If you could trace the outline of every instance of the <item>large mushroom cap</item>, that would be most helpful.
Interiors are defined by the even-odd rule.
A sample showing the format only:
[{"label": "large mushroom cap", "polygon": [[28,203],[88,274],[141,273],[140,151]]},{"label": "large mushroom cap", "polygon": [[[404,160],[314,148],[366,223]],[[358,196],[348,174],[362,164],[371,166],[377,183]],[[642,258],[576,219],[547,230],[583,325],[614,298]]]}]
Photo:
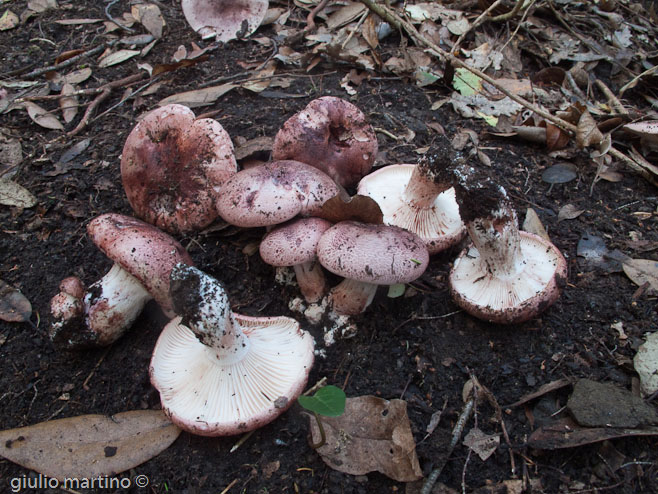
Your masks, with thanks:
[{"label": "large mushroom cap", "polygon": [[118,214],[111,213],[101,215],[93,219],[87,226],[87,231],[91,239],[105,255],[138,280],[167,313],[173,306],[169,294],[169,278],[171,270],[177,263],[182,262],[190,265],[194,264],[186,250],[173,238],[152,225],[131,217]]},{"label": "large mushroom cap", "polygon": [[318,211],[324,202],[338,193],[338,188],[333,180],[320,170],[304,163],[291,160],[275,161],[241,171],[227,181],[216,204],[217,209],[221,217],[230,224],[243,227],[251,227],[268,226],[282,223],[298,215],[309,216]]},{"label": "large mushroom cap", "polygon": [[427,200],[422,200],[407,188],[413,175],[417,170],[418,165],[408,164],[398,164],[383,167],[363,177],[358,186],[358,194],[373,198],[381,208],[384,223],[388,225],[394,225],[408,230],[416,234],[426,242],[429,251],[433,254],[441,251],[460,241],[466,233],[464,225],[459,214],[459,208],[456,201],[454,188],[450,187]]},{"label": "large mushroom cap", "polygon": [[342,186],[353,186],[369,172],[376,158],[378,146],[377,139],[373,128],[367,121],[365,115],[353,104],[340,98],[328,96],[312,100],[304,109],[287,120],[276,135],[272,151],[274,160],[291,159],[307,163],[322,170]]},{"label": "large mushroom cap", "polygon": [[453,298],[458,305],[471,314],[486,321],[504,324],[520,323],[533,318],[554,303],[566,281],[567,273],[567,262],[555,245],[532,233],[520,231],[520,262],[516,263],[517,269],[512,273],[505,275],[493,275],[474,246],[465,249],[455,262],[450,274],[451,291]]},{"label": "large mushroom cap", "polygon": [[232,313],[222,286],[208,275],[188,266],[178,266],[172,276],[172,290],[177,311],[183,315],[184,325],[180,317],[173,320],[164,328],[155,347],[150,366],[151,382],[160,392],[163,409],[175,424],[192,433],[210,436],[221,436],[242,433],[265,425],[285,411],[301,393],[306,383],[314,358],[312,336],[301,329],[295,320],[285,317],[249,317]]},{"label": "large mushroom cap", "polygon": [[195,114],[183,105],[173,104],[161,107],[147,114],[130,133],[124,145],[121,163],[122,182],[129,202],[138,217],[165,230],[176,233],[198,230],[210,224],[218,216],[214,204],[225,181],[237,172],[237,164],[233,152],[233,145],[229,135],[217,121],[208,118],[195,120]]},{"label": "large mushroom cap", "polygon": [[350,221],[345,221],[337,224],[327,230],[322,236],[318,245],[317,255],[322,265],[330,271],[345,278],[366,282],[377,285],[388,285],[413,281],[424,272],[429,262],[429,254],[423,241],[416,235],[399,227],[368,224]]},{"label": "large mushroom cap", "polygon": [[292,266],[312,261],[317,258],[316,253],[318,243],[322,235],[331,225],[329,221],[319,218],[301,218],[288,224],[277,227],[268,233],[260,243],[259,251],[264,262],[273,266]]},{"label": "large mushroom cap", "polygon": [[182,0],[182,7],[185,18],[192,28],[205,39],[215,36],[217,41],[225,42],[234,39],[247,37],[257,29],[265,17],[269,4],[268,0]]}]

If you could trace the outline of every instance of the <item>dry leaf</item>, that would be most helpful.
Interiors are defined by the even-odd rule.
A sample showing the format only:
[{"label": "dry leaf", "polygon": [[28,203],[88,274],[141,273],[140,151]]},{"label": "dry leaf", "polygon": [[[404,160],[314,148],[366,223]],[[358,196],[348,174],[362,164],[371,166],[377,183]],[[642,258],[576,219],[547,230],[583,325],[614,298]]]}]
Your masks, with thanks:
[{"label": "dry leaf", "polygon": [[464,438],[463,443],[466,446],[474,452],[485,462],[496,450],[500,443],[500,434],[486,435],[484,432],[477,428],[472,428]]},{"label": "dry leaf", "polygon": [[353,2],[339,9],[331,15],[327,21],[327,27],[330,32],[351,22],[361,15],[365,11],[366,7],[365,5],[359,2]]},{"label": "dry leaf", "polygon": [[[317,450],[325,463],[333,469],[353,475],[363,475],[373,471],[377,471],[399,482],[408,482],[420,479],[422,475],[415,449],[415,445],[406,409],[406,402],[402,400],[386,400],[373,396],[363,396],[347,399],[344,414],[338,417],[321,417],[326,434],[326,444]],[[310,418],[313,441],[318,443],[320,435],[314,416]]]},{"label": "dry leaf", "polygon": [[157,106],[163,106],[174,103],[182,104],[191,108],[199,107],[213,104],[216,100],[232,89],[239,86],[228,83],[218,86],[216,86],[175,94],[164,99],[159,102]]},{"label": "dry leaf", "polygon": [[75,94],[75,87],[71,84],[67,83],[62,86],[61,93],[62,96],[59,99],[60,108],[62,112],[62,117],[66,123],[70,123],[75,117],[78,111],[78,98]]},{"label": "dry leaf", "polygon": [[56,130],[63,130],[64,128],[63,124],[59,121],[57,117],[40,106],[30,101],[25,101],[23,104],[32,120],[39,125],[45,128]]},{"label": "dry leaf", "polygon": [[64,78],[65,82],[71,84],[78,84],[83,82],[89,78],[92,74],[92,68],[83,68],[71,72],[65,75]]},{"label": "dry leaf", "polygon": [[623,261],[622,266],[625,273],[636,285],[641,286],[648,282],[649,285],[648,294],[653,295],[658,295],[658,261],[643,259],[628,259]]},{"label": "dry leaf", "polygon": [[603,139],[603,135],[598,128],[596,122],[587,109],[582,114],[578,120],[576,136],[576,142],[579,148],[584,148],[593,145],[598,145]]},{"label": "dry leaf", "polygon": [[239,161],[252,156],[258,153],[271,153],[273,142],[273,138],[268,136],[261,136],[247,141],[240,145],[236,146],[234,153],[236,160]]},{"label": "dry leaf", "polygon": [[585,210],[578,209],[574,204],[568,204],[560,208],[558,215],[558,221],[574,219],[581,215]]},{"label": "dry leaf", "polygon": [[0,132],[0,175],[3,175],[5,171],[21,163],[23,158],[22,153],[22,146],[20,140],[15,138],[6,136]]},{"label": "dry leaf", "polygon": [[271,59],[262,70],[254,73],[248,81],[242,83],[241,87],[257,93],[259,93],[268,88],[271,82],[271,76],[275,73],[277,62]]},{"label": "dry leaf", "polygon": [[37,203],[37,199],[28,190],[16,183],[4,178],[0,178],[0,204],[22,208],[29,208],[33,206]]},{"label": "dry leaf", "polygon": [[370,197],[358,194],[351,197],[343,197],[339,194],[326,201],[316,213],[315,216],[325,219],[333,223],[337,223],[341,221],[357,221],[365,223],[378,224],[383,224],[383,214],[379,205]]},{"label": "dry leaf", "polygon": [[646,340],[638,349],[633,361],[634,367],[640,378],[642,395],[646,398],[658,391],[658,333],[647,333]]},{"label": "dry leaf", "polygon": [[15,28],[19,23],[20,21],[18,16],[10,10],[6,10],[0,18],[0,31],[3,31]]},{"label": "dry leaf", "polygon": [[40,13],[52,8],[58,8],[56,0],[30,0],[27,4],[28,9],[34,12]]},{"label": "dry leaf", "polygon": [[541,237],[550,242],[550,238],[537,214],[533,208],[527,208],[526,212],[526,216],[523,225],[523,230],[528,232],[533,233]]},{"label": "dry leaf", "polygon": [[29,320],[32,312],[32,306],[28,299],[16,289],[6,283],[0,279],[0,319],[9,322],[24,322]]},{"label": "dry leaf", "polygon": [[146,28],[146,30],[156,38],[161,38],[165,21],[158,6],[154,4],[138,4],[132,6],[131,12],[132,16]]},{"label": "dry leaf", "polygon": [[123,412],[110,417],[102,415],[87,415],[44,422],[39,424],[0,432],[0,455],[15,463],[61,481],[65,478],[88,478],[114,475],[134,467],[152,458],[168,447],[179,435],[180,429],[171,423],[161,411],[141,410]]},{"label": "dry leaf", "polygon": [[108,67],[114,65],[121,63],[134,57],[141,52],[137,50],[130,50],[124,49],[109,54],[105,56],[99,61],[98,66],[102,68]]},{"label": "dry leaf", "polygon": [[97,23],[104,22],[104,19],[96,18],[70,18],[72,19],[67,19],[55,20],[54,22],[61,25],[83,25]]}]

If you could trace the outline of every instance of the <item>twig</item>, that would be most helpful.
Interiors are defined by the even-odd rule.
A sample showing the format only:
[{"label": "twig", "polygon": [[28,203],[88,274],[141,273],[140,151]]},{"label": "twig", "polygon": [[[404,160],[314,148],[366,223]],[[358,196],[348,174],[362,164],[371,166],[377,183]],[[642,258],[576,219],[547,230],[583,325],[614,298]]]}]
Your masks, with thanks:
[{"label": "twig", "polygon": [[426,480],[419,494],[430,494],[434,485],[438,479],[440,475],[462,434],[465,426],[473,412],[475,401],[475,396],[473,393],[470,398],[466,403],[458,420],[454,427],[451,440],[444,458],[438,466],[434,468]]},{"label": "twig", "polygon": [[241,446],[252,436],[255,431],[256,430],[252,430],[242,436],[231,448],[229,452],[232,453],[236,451]]},{"label": "twig", "polygon": [[129,33],[133,33],[135,31],[130,28],[131,27],[126,26],[119,22],[110,14],[109,10],[112,6],[118,2],[118,0],[111,0],[107,5],[104,10],[107,18],[116,25],[123,30]]},{"label": "twig", "polygon": [[304,28],[304,33],[312,32],[316,29],[316,25],[314,19],[317,14],[327,6],[328,0],[323,0],[307,15],[307,25],[305,29]]},{"label": "twig", "polygon": [[[466,35],[490,18],[489,14],[503,2],[503,0],[496,0],[485,10],[472,22],[467,30],[459,36],[452,48],[453,53],[457,53],[460,45]],[[517,4],[522,2],[522,0],[517,0]]]},{"label": "twig", "polygon": [[602,80],[596,79],[595,83],[604,94],[608,100],[611,107],[618,113],[622,115],[629,115],[628,111],[614,94]]},{"label": "twig", "polygon": [[619,92],[620,98],[625,91],[635,86],[638,81],[645,76],[650,75],[658,71],[658,65],[656,65],[649,69],[648,69],[635,77],[621,88]]},{"label": "twig", "polygon": [[[75,64],[85,58],[99,53],[106,48],[109,44],[102,44],[95,47],[60,63],[34,70],[22,76],[22,78],[33,78],[51,71],[56,71]],[[0,77],[4,77],[3,73]]]},{"label": "twig", "polygon": [[508,12],[499,15],[492,18],[491,19],[492,22],[503,22],[508,20],[515,16],[521,9],[524,4],[525,4],[525,0],[517,0],[512,10]]}]

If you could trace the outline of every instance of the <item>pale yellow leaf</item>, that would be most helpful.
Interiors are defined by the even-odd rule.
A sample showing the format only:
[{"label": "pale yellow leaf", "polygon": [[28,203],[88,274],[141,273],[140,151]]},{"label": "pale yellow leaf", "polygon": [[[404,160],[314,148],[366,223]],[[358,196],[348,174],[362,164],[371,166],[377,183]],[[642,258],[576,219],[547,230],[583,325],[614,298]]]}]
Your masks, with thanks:
[{"label": "pale yellow leaf", "polygon": [[537,214],[533,208],[527,208],[526,212],[526,216],[523,225],[523,230],[528,232],[533,233],[541,237],[550,242],[550,238],[546,230]]},{"label": "pale yellow leaf", "polygon": [[16,183],[7,179],[2,178],[0,181],[0,204],[22,208],[29,208],[33,206],[37,203],[37,199],[27,189]]},{"label": "pale yellow leaf", "polygon": [[45,109],[35,103],[26,100],[23,104],[32,120],[39,125],[45,128],[56,130],[62,130],[64,127],[62,123],[58,120],[56,116],[49,112]]},{"label": "pale yellow leaf", "polygon": [[4,31],[7,30],[12,29],[18,25],[20,21],[18,16],[10,10],[6,10],[0,19],[0,31]]},{"label": "pale yellow leaf", "polygon": [[124,49],[112,53],[102,58],[99,62],[99,67],[103,68],[118,64],[130,59],[141,53],[137,50],[132,50]]},{"label": "pale yellow leaf", "polygon": [[102,415],[88,415],[49,421],[34,425],[0,432],[0,455],[15,463],[61,481],[65,478],[88,478],[114,475],[134,467],[156,456],[170,445],[180,433],[180,429],[171,423],[162,411],[148,410],[122,412],[111,417]]}]

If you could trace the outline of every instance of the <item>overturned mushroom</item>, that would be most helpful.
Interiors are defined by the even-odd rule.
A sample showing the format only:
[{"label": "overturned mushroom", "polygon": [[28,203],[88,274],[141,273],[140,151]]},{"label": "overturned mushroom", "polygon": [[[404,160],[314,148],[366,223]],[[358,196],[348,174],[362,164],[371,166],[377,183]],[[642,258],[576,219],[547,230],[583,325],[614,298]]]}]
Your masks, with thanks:
[{"label": "overturned mushroom", "polygon": [[462,216],[473,244],[462,252],[454,263],[450,276],[451,293],[456,303],[466,311],[477,317],[491,322],[508,324],[522,322],[536,316],[556,301],[566,280],[567,264],[559,250],[551,243],[538,236],[518,229],[517,217],[504,189],[487,178],[478,177],[473,169],[464,168],[458,171],[457,198]]},{"label": "overturned mushroom", "polygon": [[164,328],[155,347],[150,366],[151,381],[160,393],[163,409],[174,423],[191,433],[208,436],[225,436],[249,431],[269,423],[291,406],[305,386],[314,358],[314,346],[312,336],[301,330],[296,320],[285,317],[251,317],[235,314],[231,310],[226,292],[218,281],[200,270],[179,263],[171,273],[171,294],[175,310],[181,316],[174,319]]},{"label": "overturned mushroom", "polygon": [[413,281],[423,274],[429,262],[429,254],[423,241],[416,235],[399,227],[382,225],[375,225],[349,221],[345,221],[336,224],[325,232],[320,239],[317,250],[318,259],[325,268],[345,279],[330,291],[330,297],[332,308],[336,313],[344,315],[355,315],[364,311],[370,304],[375,296],[378,285],[389,285]]},{"label": "overturned mushroom", "polygon": [[173,266],[180,261],[192,264],[192,260],[182,246],[173,238],[151,225],[131,217],[115,214],[104,214],[92,220],[87,227],[88,234],[93,242],[114,264],[108,273],[100,280],[94,283],[85,291],[82,281],[76,277],[68,277],[60,283],[60,291],[51,301],[51,312],[54,320],[49,335],[58,346],[70,348],[108,345],[120,337],[132,324],[148,301],[153,297],[167,315],[172,316],[172,305],[169,295],[169,274]]},{"label": "overturned mushroom", "polygon": [[459,242],[465,236],[465,227],[460,217],[454,189],[447,171],[451,154],[445,150],[421,161],[418,165],[404,164],[386,166],[364,177],[358,185],[358,193],[372,198],[378,203],[384,216],[384,224],[399,226],[416,234],[424,240],[431,255],[439,252]]},{"label": "overturned mushroom", "polygon": [[338,193],[338,188],[333,180],[320,170],[295,160],[275,161],[240,171],[226,182],[216,205],[218,211],[221,217],[230,224],[242,227],[252,227],[269,226],[282,223],[298,215],[310,216],[319,210],[324,202]]},{"label": "overturned mushroom", "polygon": [[121,174],[125,193],[136,215],[164,230],[175,233],[201,230],[217,218],[215,203],[225,182],[237,172],[237,164],[233,152],[233,145],[229,136],[218,121],[208,118],[195,120],[194,112],[182,105],[172,104],[154,110],[146,115],[131,132],[125,142],[121,162]]},{"label": "overturned mushroom", "polygon": [[306,301],[310,303],[318,302],[322,298],[325,288],[325,277],[316,254],[318,243],[322,234],[331,226],[330,222],[320,218],[300,218],[290,223],[278,227],[269,232],[261,241],[259,249],[261,257],[267,264],[279,267],[293,267],[299,287]]},{"label": "overturned mushroom", "polygon": [[369,172],[376,158],[378,146],[377,139],[373,128],[367,121],[365,115],[353,104],[340,98],[329,96],[325,96],[312,101],[301,111],[287,120],[276,135],[272,151],[274,160],[291,159],[307,163],[322,170],[339,184],[346,187],[354,185]]},{"label": "overturned mushroom", "polygon": [[217,41],[224,42],[234,39],[240,39],[248,37],[259,27],[265,16],[269,5],[268,0],[182,0],[182,7],[184,15],[189,25],[204,39],[215,37]]}]

